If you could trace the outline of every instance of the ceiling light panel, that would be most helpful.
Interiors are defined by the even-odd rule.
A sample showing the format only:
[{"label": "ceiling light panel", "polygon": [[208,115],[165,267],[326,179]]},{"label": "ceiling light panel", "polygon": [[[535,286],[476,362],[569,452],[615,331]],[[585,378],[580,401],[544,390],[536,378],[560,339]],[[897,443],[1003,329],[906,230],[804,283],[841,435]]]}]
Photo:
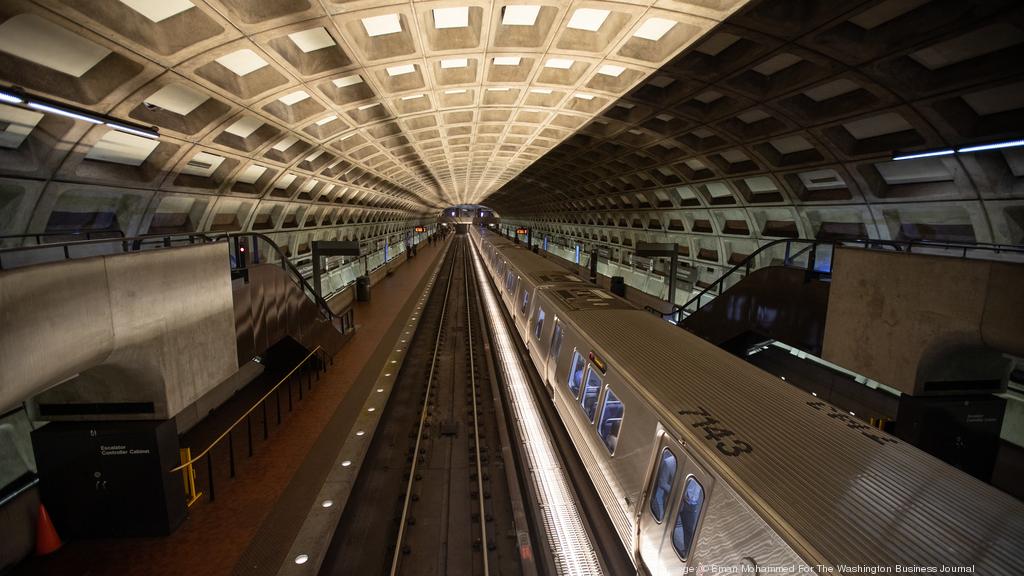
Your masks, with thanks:
[{"label": "ceiling light panel", "polygon": [[643,39],[657,42],[674,27],[677,25],[677,21],[656,17],[652,17],[647,20],[634,32],[633,36]]},{"label": "ceiling light panel", "polygon": [[455,58],[453,59],[445,59],[441,60],[440,64],[442,69],[461,68],[468,67],[468,58]]},{"label": "ceiling light panel", "polygon": [[95,144],[86,155],[87,159],[127,165],[134,166],[141,166],[149,156],[161,143],[157,140],[141,137],[113,130],[110,130]]},{"label": "ceiling light panel", "polygon": [[206,101],[209,97],[183,85],[177,84],[168,84],[152,95],[145,99],[144,103],[184,116],[189,114]]},{"label": "ceiling light panel", "polygon": [[254,184],[266,172],[267,168],[256,164],[254,164],[247,167],[241,172],[237,178],[238,182],[249,184]]},{"label": "ceiling light panel", "polygon": [[581,8],[575,10],[567,26],[568,28],[595,32],[599,30],[611,12],[607,10],[588,8]]},{"label": "ceiling light panel", "polygon": [[322,126],[331,122],[337,119],[339,117],[336,115],[330,115],[315,122],[317,126]]},{"label": "ceiling light panel", "polygon": [[521,62],[521,57],[517,56],[501,56],[493,58],[493,64],[499,66],[519,66]]},{"label": "ceiling light panel", "polygon": [[625,71],[625,67],[614,65],[607,64],[601,66],[598,71],[599,74],[614,77],[618,77]]},{"label": "ceiling light panel", "polygon": [[319,27],[308,30],[289,34],[288,37],[303,53],[309,53],[336,45],[336,43],[324,27]]},{"label": "ceiling light panel", "polygon": [[507,26],[534,26],[536,22],[541,7],[538,5],[509,5],[504,7],[502,17],[502,25]]},{"label": "ceiling light panel", "polygon": [[356,74],[333,80],[332,82],[336,87],[341,88],[357,84],[364,82],[360,75]]},{"label": "ceiling light panel", "polygon": [[367,34],[371,37],[377,37],[402,32],[399,14],[386,14],[382,15],[364,18],[361,20]]},{"label": "ceiling light panel", "polygon": [[236,121],[226,128],[225,132],[232,134],[244,139],[249,137],[250,135],[264,124],[262,120],[252,116],[245,116]]},{"label": "ceiling light panel", "polygon": [[571,59],[559,58],[550,58],[545,62],[545,67],[559,69],[569,69],[574,65],[575,61]]},{"label": "ceiling light panel", "polygon": [[20,146],[43,117],[41,113],[5,105],[0,105],[0,125],[3,129],[0,133],[0,147],[11,149],[15,149]]},{"label": "ceiling light panel", "polygon": [[433,9],[434,25],[436,29],[462,28],[469,26],[469,7],[452,7],[450,8],[441,8]]},{"label": "ceiling light panel", "polygon": [[194,4],[187,0],[118,0],[123,4],[155,23],[159,23],[166,19],[188,10],[194,8]]},{"label": "ceiling light panel", "polygon": [[216,61],[236,75],[243,77],[268,65],[269,64],[251,49],[241,49],[216,59]]},{"label": "ceiling light panel", "polygon": [[47,19],[31,14],[18,14],[0,23],[0,50],[23,59],[74,77],[79,78],[94,67],[110,53],[108,49],[82,37]]},{"label": "ceiling light panel", "polygon": [[416,69],[414,64],[406,64],[397,66],[387,67],[386,70],[388,75],[393,77],[411,73],[415,72]]},{"label": "ceiling light panel", "polygon": [[298,90],[285,95],[278,99],[280,102],[288,106],[291,106],[309,98],[309,94],[303,90]]}]

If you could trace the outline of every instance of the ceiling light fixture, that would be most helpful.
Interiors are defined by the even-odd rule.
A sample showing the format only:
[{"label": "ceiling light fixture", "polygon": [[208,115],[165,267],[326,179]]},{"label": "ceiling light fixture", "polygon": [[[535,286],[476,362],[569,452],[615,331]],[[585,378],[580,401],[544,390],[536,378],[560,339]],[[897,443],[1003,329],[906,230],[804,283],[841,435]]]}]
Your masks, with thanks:
[{"label": "ceiling light fixture", "polygon": [[292,92],[281,97],[278,100],[282,103],[288,106],[291,106],[311,97],[308,93],[302,90],[297,90],[299,91]]},{"label": "ceiling light fixture", "polygon": [[951,155],[956,152],[952,149],[943,149],[939,150],[919,153],[893,156],[891,160],[896,161],[940,156]]},{"label": "ceiling light fixture", "polygon": [[978,145],[961,148],[956,151],[959,153],[966,153],[989,150],[1014,147],[1024,146],[1024,140],[1014,140],[1010,141],[1007,141],[989,144]]},{"label": "ceiling light fixture", "polygon": [[337,115],[331,115],[317,121],[316,123],[318,126],[322,126],[328,123],[332,122],[338,118]]},{"label": "ceiling light fixture", "polygon": [[382,15],[364,18],[361,20],[365,30],[370,37],[374,37],[402,32],[399,14],[386,14]]},{"label": "ceiling light fixture", "polygon": [[665,18],[652,17],[644,22],[632,36],[652,41],[658,41],[669,31],[676,26],[677,22],[673,20],[663,19]]},{"label": "ceiling light fixture", "polygon": [[571,59],[559,58],[550,58],[545,62],[545,67],[559,69],[569,69],[574,65],[575,61]]},{"label": "ceiling light fixture", "polygon": [[520,66],[522,58],[518,56],[501,56],[499,57],[493,57],[493,64],[497,66]]},{"label": "ceiling light fixture", "polygon": [[625,67],[620,66],[616,65],[607,64],[600,67],[598,71],[598,74],[614,77],[618,77],[625,71]]},{"label": "ceiling light fixture", "polygon": [[415,64],[406,64],[397,66],[387,67],[386,70],[387,74],[392,77],[411,73],[415,72]]},{"label": "ceiling light fixture", "polygon": [[357,74],[333,80],[332,82],[336,87],[341,88],[364,82],[360,75]]},{"label": "ceiling light fixture", "polygon": [[569,28],[589,31],[594,32],[598,31],[610,14],[609,10],[586,8],[580,8],[574,12],[567,26]]},{"label": "ceiling light fixture", "polygon": [[441,59],[440,64],[442,69],[461,68],[468,67],[468,58],[454,58],[452,59]]},{"label": "ceiling light fixture", "polygon": [[434,25],[436,29],[460,28],[469,26],[469,7],[452,7],[450,8],[437,8],[433,9]]},{"label": "ceiling light fixture", "polygon": [[502,21],[502,25],[507,26],[533,26],[536,22],[540,9],[540,5],[508,5],[503,8]]}]

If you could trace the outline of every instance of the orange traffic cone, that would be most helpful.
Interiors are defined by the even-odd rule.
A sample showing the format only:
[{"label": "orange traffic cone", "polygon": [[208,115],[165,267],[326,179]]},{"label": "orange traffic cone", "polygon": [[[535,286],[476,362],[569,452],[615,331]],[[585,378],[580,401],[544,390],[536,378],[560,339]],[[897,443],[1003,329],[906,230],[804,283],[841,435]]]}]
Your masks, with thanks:
[{"label": "orange traffic cone", "polygon": [[43,504],[41,502],[39,509],[37,528],[36,546],[35,555],[40,556],[47,555],[53,553],[61,547],[62,543],[52,522]]}]

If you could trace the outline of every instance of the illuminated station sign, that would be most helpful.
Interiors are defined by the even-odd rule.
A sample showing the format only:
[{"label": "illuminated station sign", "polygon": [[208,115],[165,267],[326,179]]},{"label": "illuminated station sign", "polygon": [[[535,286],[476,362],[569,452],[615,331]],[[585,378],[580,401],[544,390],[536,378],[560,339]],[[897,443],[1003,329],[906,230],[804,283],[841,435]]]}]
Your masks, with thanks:
[{"label": "illuminated station sign", "polygon": [[421,233],[426,232],[426,227],[422,226],[419,226],[415,227],[415,232],[417,233]]},{"label": "illuminated station sign", "polygon": [[529,230],[526,228],[517,228],[516,230],[516,234],[520,235],[524,235],[528,234]]}]

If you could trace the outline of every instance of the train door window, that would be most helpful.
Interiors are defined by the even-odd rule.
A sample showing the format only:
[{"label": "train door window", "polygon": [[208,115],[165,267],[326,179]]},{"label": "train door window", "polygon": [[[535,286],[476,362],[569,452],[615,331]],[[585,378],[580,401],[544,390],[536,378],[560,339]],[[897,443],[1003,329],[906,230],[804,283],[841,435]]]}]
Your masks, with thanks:
[{"label": "train door window", "polygon": [[534,334],[535,338],[539,339],[541,335],[545,318],[545,311],[539,307],[534,328]]},{"label": "train door window", "polygon": [[704,498],[704,489],[694,476],[688,476],[684,486],[679,508],[672,534],[672,544],[681,559],[686,559],[691,547],[700,516]]},{"label": "train door window", "polygon": [[582,382],[585,365],[585,360],[578,350],[574,352],[568,385],[569,390],[572,394],[573,398],[578,398]]},{"label": "train door window", "polygon": [[605,444],[610,454],[614,454],[621,428],[624,411],[624,405],[617,397],[610,388],[606,391],[604,403],[602,408],[598,426],[598,432]]},{"label": "train door window", "polygon": [[526,314],[529,301],[529,293],[528,289],[524,288],[522,292],[521,314]]},{"label": "train door window", "polygon": [[559,322],[556,316],[549,352],[550,357],[557,359],[562,341],[563,329],[561,322]]},{"label": "train door window", "polygon": [[650,511],[655,520],[659,523],[663,521],[667,504],[671,493],[675,478],[677,466],[677,461],[675,456],[669,448],[664,448],[662,452],[658,470],[655,479],[655,483],[650,502]]},{"label": "train door window", "polygon": [[592,366],[587,375],[582,396],[581,403],[588,420],[592,423],[594,422],[599,393],[602,385],[602,380],[595,369]]}]

